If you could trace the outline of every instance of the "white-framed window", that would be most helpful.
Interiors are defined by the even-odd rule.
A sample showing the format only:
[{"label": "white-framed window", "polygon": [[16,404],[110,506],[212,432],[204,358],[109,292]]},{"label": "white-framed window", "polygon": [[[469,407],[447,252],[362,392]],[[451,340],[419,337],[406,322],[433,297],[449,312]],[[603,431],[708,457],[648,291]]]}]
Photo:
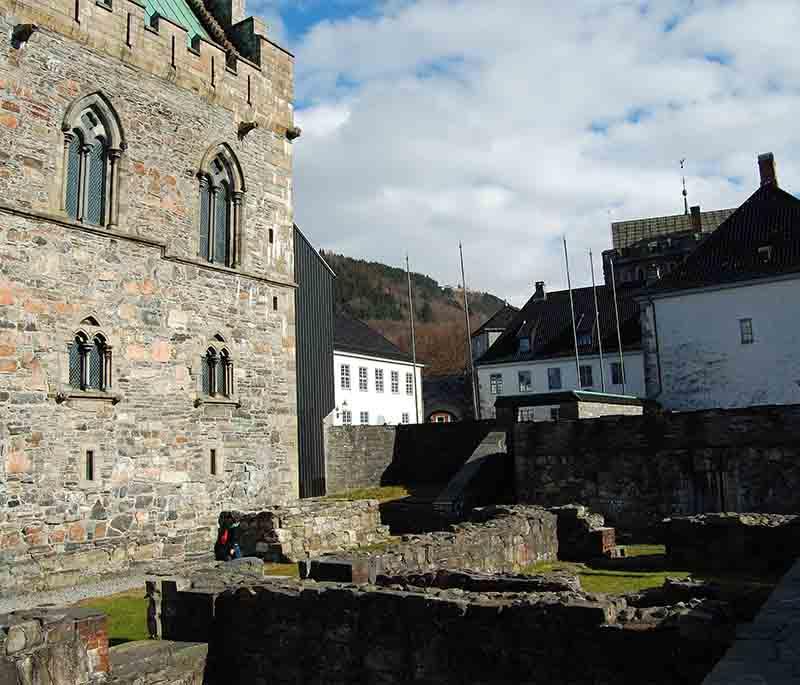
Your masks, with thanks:
[{"label": "white-framed window", "polygon": [[490,394],[497,395],[502,394],[503,390],[503,379],[502,374],[490,374]]},{"label": "white-framed window", "polygon": [[535,411],[534,407],[520,407],[518,410],[518,416],[517,418],[518,422],[531,422],[535,420]]},{"label": "white-framed window", "polygon": [[350,366],[346,364],[342,364],[340,368],[340,375],[341,389],[348,390],[351,388]]},{"label": "white-framed window", "polygon": [[406,395],[413,395],[413,373],[406,373],[405,379],[406,391]]},{"label": "white-framed window", "polygon": [[558,390],[562,389],[561,369],[557,367],[553,368],[548,368],[547,372],[548,378],[548,386],[549,390]]},{"label": "white-framed window", "polygon": [[623,367],[622,363],[618,362],[612,362],[610,366],[611,366],[611,372],[612,384],[617,385],[623,385]]},{"label": "white-framed window", "polygon": [[342,425],[352,425],[352,412],[349,410],[342,410]]},{"label": "white-framed window", "polygon": [[531,341],[529,337],[522,337],[518,339],[518,350],[520,354],[524,354],[530,352],[531,348]]},{"label": "white-framed window", "polygon": [[384,373],[383,369],[375,369],[375,391],[379,393],[384,393]]},{"label": "white-framed window", "polygon": [[404,412],[402,415],[401,420],[402,424],[408,424],[410,423],[410,419],[409,414]]},{"label": "white-framed window", "polygon": [[593,369],[591,365],[580,365],[579,369],[580,373],[580,383],[581,387],[593,387]]},{"label": "white-framed window", "polygon": [[530,370],[526,371],[519,371],[518,374],[519,392],[530,392],[532,389],[532,374]]},{"label": "white-framed window", "polygon": [[395,371],[391,371],[390,377],[391,379],[391,394],[399,394],[399,372]]},{"label": "white-framed window", "polygon": [[368,371],[366,367],[359,367],[359,391],[364,392],[368,391]]},{"label": "white-framed window", "polygon": [[361,411],[360,414],[360,424],[363,425],[369,425],[369,412],[365,411]]},{"label": "white-framed window", "polygon": [[754,340],[753,326],[751,318],[744,318],[739,320],[740,330],[741,344],[753,344]]},{"label": "white-framed window", "polygon": [[554,422],[555,422],[559,421],[560,417],[560,407],[551,407],[550,410],[550,420]]}]

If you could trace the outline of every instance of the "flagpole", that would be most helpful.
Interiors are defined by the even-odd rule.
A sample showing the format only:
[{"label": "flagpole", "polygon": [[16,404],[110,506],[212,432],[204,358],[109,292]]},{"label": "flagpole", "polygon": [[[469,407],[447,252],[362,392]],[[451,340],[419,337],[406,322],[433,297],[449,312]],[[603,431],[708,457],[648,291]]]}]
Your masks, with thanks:
[{"label": "flagpole", "polygon": [[626,394],[626,381],[621,334],[617,297],[615,283],[614,262],[613,257],[609,257],[614,305],[618,343],[620,368],[621,369],[622,389],[622,394]]},{"label": "flagpole", "polygon": [[577,337],[573,297],[571,285],[566,237],[564,235],[563,239],[565,259],[566,271],[568,286],[572,324],[577,379],[576,380],[576,387],[579,391],[581,388],[580,369],[580,364]]},{"label": "flagpole", "polygon": [[479,407],[476,379],[472,355],[471,336],[471,326],[469,312],[468,300],[463,255],[463,249],[460,241],[459,246],[461,270],[464,299],[465,325],[467,348],[467,357],[469,368],[469,373],[473,403],[474,420],[480,420],[480,405]]},{"label": "flagpole", "polygon": [[417,362],[415,336],[414,311],[410,271],[409,259],[407,254],[406,258],[408,287],[411,339],[413,368],[413,383],[415,410],[416,423],[420,424],[417,382]]},{"label": "flagpole", "polygon": [[598,340],[600,364],[601,390],[605,393],[604,368],[602,341],[602,334],[600,328],[600,321],[598,301],[595,280],[593,265],[593,255],[591,249],[589,251],[590,267],[592,275],[592,284],[596,316],[596,327]]}]

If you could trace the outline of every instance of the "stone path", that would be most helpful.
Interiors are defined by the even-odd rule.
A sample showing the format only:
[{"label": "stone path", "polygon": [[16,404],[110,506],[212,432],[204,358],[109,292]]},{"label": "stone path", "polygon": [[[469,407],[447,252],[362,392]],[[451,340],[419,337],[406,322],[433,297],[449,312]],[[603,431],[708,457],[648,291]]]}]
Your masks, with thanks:
[{"label": "stone path", "polygon": [[79,601],[90,598],[107,596],[137,588],[141,588],[143,598],[145,591],[145,573],[129,573],[101,577],[96,581],[69,588],[64,588],[57,590],[9,596],[0,596],[0,614],[16,610],[24,610],[46,605],[61,607],[69,606]]},{"label": "stone path", "polygon": [[737,632],[737,638],[733,645],[711,673],[704,680],[703,685],[784,685],[800,683],[800,559],[784,577],[771,595],[753,623],[741,626]]}]

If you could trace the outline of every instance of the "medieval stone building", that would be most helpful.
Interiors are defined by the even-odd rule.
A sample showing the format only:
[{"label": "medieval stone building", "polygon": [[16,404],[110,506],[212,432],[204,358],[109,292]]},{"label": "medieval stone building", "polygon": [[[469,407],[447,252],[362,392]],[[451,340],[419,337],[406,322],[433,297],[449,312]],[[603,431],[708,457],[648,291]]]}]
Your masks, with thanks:
[{"label": "medieval stone building", "polygon": [[292,55],[269,41],[260,20],[245,17],[241,0],[0,0],[0,503],[0,587],[32,589],[70,584],[90,570],[124,569],[135,561],[207,551],[219,509],[285,502],[297,497],[297,433],[291,165],[293,67]]}]

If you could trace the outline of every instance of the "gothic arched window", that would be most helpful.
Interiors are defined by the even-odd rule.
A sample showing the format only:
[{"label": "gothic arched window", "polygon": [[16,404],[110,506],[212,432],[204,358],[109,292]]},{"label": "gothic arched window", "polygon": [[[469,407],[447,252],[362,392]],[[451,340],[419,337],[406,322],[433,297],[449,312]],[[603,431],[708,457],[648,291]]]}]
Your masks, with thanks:
[{"label": "gothic arched window", "polygon": [[209,346],[201,361],[201,391],[203,395],[214,397],[224,397],[229,398],[233,396],[233,364],[231,356],[227,348],[223,348],[218,351],[214,346]]},{"label": "gothic arched window", "polygon": [[89,390],[108,391],[111,386],[111,349],[103,335],[99,333],[90,338],[83,332],[77,332],[68,347],[69,373],[69,385],[74,388],[82,390]]},{"label": "gothic arched window", "polygon": [[232,267],[237,264],[238,241],[241,219],[241,210],[244,185],[240,167],[231,149],[225,144],[217,146],[207,153],[199,175],[200,181],[200,221],[199,250],[201,258],[211,263]]},{"label": "gothic arched window", "polygon": [[73,220],[97,226],[117,225],[117,209],[118,161],[125,146],[119,121],[108,100],[98,92],[73,103],[67,111],[62,126],[65,138],[64,157],[63,210]]}]

